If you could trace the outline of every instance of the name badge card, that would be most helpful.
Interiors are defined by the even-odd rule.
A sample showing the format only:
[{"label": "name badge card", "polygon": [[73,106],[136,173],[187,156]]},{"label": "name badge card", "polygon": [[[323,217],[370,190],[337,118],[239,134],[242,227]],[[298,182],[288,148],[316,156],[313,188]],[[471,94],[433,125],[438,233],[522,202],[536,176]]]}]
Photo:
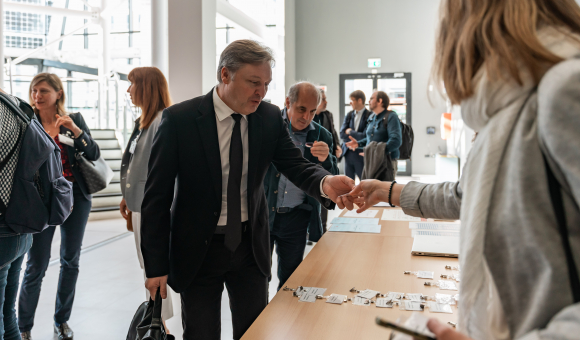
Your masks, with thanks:
[{"label": "name badge card", "polygon": [[70,138],[69,137],[62,134],[59,134],[58,136],[60,143],[70,146],[74,147],[74,140]]}]

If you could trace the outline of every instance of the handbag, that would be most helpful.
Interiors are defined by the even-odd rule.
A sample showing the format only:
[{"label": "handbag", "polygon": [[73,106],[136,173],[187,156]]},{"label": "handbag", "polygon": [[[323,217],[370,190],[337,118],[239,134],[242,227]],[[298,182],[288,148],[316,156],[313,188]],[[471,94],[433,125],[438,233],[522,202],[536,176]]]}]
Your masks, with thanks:
[{"label": "handbag", "polygon": [[126,340],[175,340],[174,336],[170,334],[166,334],[161,318],[162,304],[162,299],[160,293],[160,289],[158,289],[154,301],[150,298],[148,302],[145,302],[140,305],[131,323]]},{"label": "handbag", "polygon": [[77,153],[75,156],[76,160],[88,190],[89,194],[93,194],[106,188],[111,181],[114,175],[112,170],[101,156],[100,158],[93,162],[86,159],[82,153]]}]

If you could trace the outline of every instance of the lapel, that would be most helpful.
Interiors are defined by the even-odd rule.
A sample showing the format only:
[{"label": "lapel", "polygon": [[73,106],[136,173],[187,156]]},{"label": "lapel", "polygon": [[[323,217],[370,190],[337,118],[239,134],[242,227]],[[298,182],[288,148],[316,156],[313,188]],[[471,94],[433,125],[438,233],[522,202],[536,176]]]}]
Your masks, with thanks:
[{"label": "lapel", "polygon": [[211,176],[214,183],[214,189],[217,198],[221,201],[222,191],[222,178],[221,159],[217,129],[216,116],[213,101],[213,93],[214,89],[212,89],[202,100],[198,110],[201,115],[196,118],[198,128],[198,132],[201,138]]},{"label": "lapel", "polygon": [[[365,107],[365,109],[362,114],[361,118],[359,122],[359,125],[356,130],[358,132],[365,132],[360,130],[364,125],[365,127],[366,122],[368,119],[368,112],[369,112]],[[364,128],[363,130],[365,130]]]},{"label": "lapel", "polygon": [[248,133],[249,149],[248,172],[248,201],[250,205],[251,200],[250,198],[253,193],[253,189],[256,175],[258,173],[258,169],[262,139],[262,117],[260,113],[260,105],[256,111],[248,116]]}]

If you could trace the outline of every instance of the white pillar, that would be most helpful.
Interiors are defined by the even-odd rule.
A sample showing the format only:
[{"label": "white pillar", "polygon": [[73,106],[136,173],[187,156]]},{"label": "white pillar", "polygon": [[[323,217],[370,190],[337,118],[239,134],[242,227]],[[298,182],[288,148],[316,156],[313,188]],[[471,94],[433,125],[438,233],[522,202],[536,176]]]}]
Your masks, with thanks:
[{"label": "white pillar", "polygon": [[215,56],[216,52],[215,41],[215,20],[216,12],[215,0],[170,0],[168,4],[168,74],[168,78],[171,95],[175,102],[180,102],[206,93],[216,82],[216,67]]},{"label": "white pillar", "polygon": [[114,5],[112,1],[108,0],[101,0],[101,13],[107,13],[100,16],[99,23],[100,23],[101,43],[99,57],[99,64],[98,71],[100,88],[99,95],[99,114],[100,118],[97,124],[98,128],[103,128],[102,122],[103,120],[107,121],[109,104],[108,87],[109,89],[108,82],[111,71],[110,42],[111,22],[110,13],[113,11],[106,11],[109,6]]},{"label": "white pillar", "polygon": [[[169,63],[168,54],[168,0],[151,0],[151,59],[151,65],[159,68],[166,77],[168,77],[168,61]],[[185,30],[182,34],[187,35]]]},{"label": "white pillar", "polygon": [[285,0],[285,15],[284,26],[285,38],[284,42],[285,58],[285,86],[288,90],[296,81],[296,50],[295,15],[295,0]]}]

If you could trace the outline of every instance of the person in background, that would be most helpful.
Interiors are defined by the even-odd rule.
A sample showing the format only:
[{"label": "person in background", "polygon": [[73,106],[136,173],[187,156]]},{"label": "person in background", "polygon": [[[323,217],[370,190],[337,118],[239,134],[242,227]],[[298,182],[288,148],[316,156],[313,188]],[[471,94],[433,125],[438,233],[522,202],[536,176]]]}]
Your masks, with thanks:
[{"label": "person in background", "polygon": [[364,181],[347,196],[341,198],[361,205],[359,212],[389,198],[408,215],[426,218],[461,219],[460,243],[461,289],[457,331],[433,319],[427,324],[438,340],[493,339],[577,339],[580,333],[580,299],[572,281],[578,278],[580,245],[580,134],[580,59],[580,8],[574,0],[525,0],[503,1],[471,0],[447,1],[441,3],[442,15],[436,48],[434,67],[437,83],[443,84],[452,104],[460,105],[465,124],[478,132],[459,182],[428,184],[411,182],[406,185],[375,181]]},{"label": "person in background", "polygon": [[[32,245],[32,234],[20,234],[13,231],[5,222],[4,214],[0,212],[0,340],[20,340],[20,333],[17,322],[15,307],[19,285],[21,266],[25,255]],[[0,162],[5,163],[0,168],[0,184],[2,188],[0,195],[0,210],[4,212],[9,203],[12,187],[18,161],[19,152],[10,153],[11,150],[20,150],[27,127],[25,122],[19,118],[13,111],[4,109],[4,104],[0,104],[3,108],[0,112],[0,131],[3,141],[3,146],[0,150]],[[11,97],[16,105],[20,101],[16,98]],[[21,104],[20,106],[27,115],[31,113],[25,111]]]},{"label": "person in background", "polygon": [[355,180],[355,175],[361,179],[364,165],[364,158],[361,154],[363,150],[350,150],[346,145],[352,137],[358,140],[365,138],[369,118],[372,112],[366,109],[365,105],[366,99],[364,92],[360,90],[355,90],[350,95],[350,104],[353,110],[346,115],[340,131],[340,136],[343,142],[341,147],[342,151],[342,156],[345,160],[345,175]]},{"label": "person in background", "polygon": [[[133,104],[141,109],[142,115],[136,120],[134,129],[122,158],[121,175],[121,186],[123,198],[120,204],[120,210],[123,217],[128,220],[130,213],[140,267],[144,270],[144,264],[141,249],[141,204],[143,199],[149,159],[154,137],[160,124],[162,111],[171,105],[171,101],[168,84],[162,72],[157,67],[136,67],[128,75],[128,79],[131,83],[127,91],[130,95]],[[173,305],[171,296],[168,292],[167,298],[162,305],[162,318],[163,322],[173,317]],[[147,301],[150,296],[149,291],[145,289]]]},{"label": "person in background", "polygon": [[[264,181],[264,188],[269,207],[276,209],[269,209],[270,247],[272,253],[275,245],[278,258],[277,274],[279,280],[278,291],[303,260],[306,243],[307,231],[311,240],[316,241],[322,236],[323,231],[320,214],[321,206],[319,202],[300,189],[279,172],[274,165],[270,165]],[[281,111],[292,140],[302,153],[303,157],[312,163],[321,165],[324,169],[334,175],[338,174],[336,158],[333,152],[334,148],[332,134],[320,125],[313,121],[321,95],[319,90],[312,84],[307,82],[301,82],[290,87],[286,101],[286,108]]]},{"label": "person in background", "polygon": [[[86,225],[91,208],[91,196],[77,165],[75,155],[82,152],[88,161],[96,161],[100,156],[99,147],[91,137],[89,129],[80,113],[67,113],[64,106],[65,98],[62,82],[56,74],[42,73],[35,76],[31,82],[29,90],[30,103],[45,130],[55,141],[60,146],[64,177],[73,184],[74,207],[68,218],[60,227],[61,240],[60,251],[60,259],[61,267],[57,292],[54,319],[54,331],[59,340],[73,340],[73,332],[67,323],[70,317],[75,294],[75,287],[79,272],[79,264],[81,247]],[[30,332],[34,323],[34,318],[40,295],[42,281],[50,260],[51,246],[56,226],[50,226],[42,232],[33,235],[33,244],[29,252],[18,304],[18,322],[22,338],[26,340],[32,339]]]},{"label": "person in background", "polygon": [[[317,108],[313,121],[319,124],[332,134],[332,139],[334,147],[334,153],[337,158],[340,158],[342,153],[341,143],[337,132],[335,128],[333,118],[333,114],[327,110],[327,99],[326,94],[324,90],[320,89],[321,97],[320,103]],[[326,232],[327,228],[328,210],[323,207],[321,210],[321,216],[323,231]]]},{"label": "person in background", "polygon": [[363,148],[369,143],[374,141],[386,143],[385,152],[390,154],[395,177],[397,173],[398,159],[400,154],[399,149],[402,143],[402,133],[400,121],[398,115],[393,111],[388,110],[390,100],[387,94],[382,91],[375,91],[372,95],[369,101],[369,106],[374,114],[370,116],[365,134],[365,137],[357,140],[354,136],[349,136],[350,141],[345,144],[350,150],[362,152]]}]

